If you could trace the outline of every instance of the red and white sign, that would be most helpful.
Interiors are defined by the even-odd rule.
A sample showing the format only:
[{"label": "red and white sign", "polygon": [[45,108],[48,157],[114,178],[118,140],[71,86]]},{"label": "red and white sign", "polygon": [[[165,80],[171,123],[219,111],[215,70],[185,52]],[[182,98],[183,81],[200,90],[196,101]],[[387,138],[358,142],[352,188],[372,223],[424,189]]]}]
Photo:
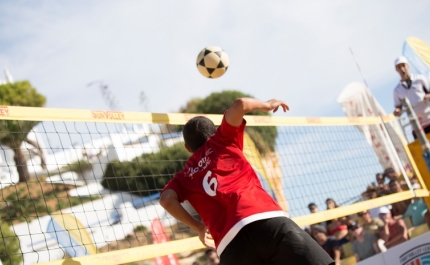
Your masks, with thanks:
[{"label": "red and white sign", "polygon": [[[152,222],[151,227],[153,239],[153,244],[168,242],[169,238],[165,231],[163,226],[161,222],[158,218],[155,218]],[[155,261],[156,265],[179,265],[179,261],[175,254],[168,254],[170,255],[155,258],[154,262]]]}]

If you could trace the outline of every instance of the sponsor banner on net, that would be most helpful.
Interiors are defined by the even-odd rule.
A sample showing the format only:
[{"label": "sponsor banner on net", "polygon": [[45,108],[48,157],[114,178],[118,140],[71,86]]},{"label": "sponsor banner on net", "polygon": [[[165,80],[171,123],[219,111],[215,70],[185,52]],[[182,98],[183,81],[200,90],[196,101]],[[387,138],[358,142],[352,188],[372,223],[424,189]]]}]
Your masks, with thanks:
[{"label": "sponsor banner on net", "polygon": [[6,106],[0,106],[0,116],[9,116],[9,108]]},{"label": "sponsor banner on net", "polygon": [[379,254],[360,262],[356,265],[373,265],[377,264],[396,265],[419,265],[430,264],[430,231],[420,236],[412,239],[395,247],[392,248],[381,254]]},{"label": "sponsor banner on net", "polygon": [[124,120],[124,112],[118,111],[110,111],[96,110],[92,110],[91,113],[93,118],[96,119],[100,119],[117,120]]}]

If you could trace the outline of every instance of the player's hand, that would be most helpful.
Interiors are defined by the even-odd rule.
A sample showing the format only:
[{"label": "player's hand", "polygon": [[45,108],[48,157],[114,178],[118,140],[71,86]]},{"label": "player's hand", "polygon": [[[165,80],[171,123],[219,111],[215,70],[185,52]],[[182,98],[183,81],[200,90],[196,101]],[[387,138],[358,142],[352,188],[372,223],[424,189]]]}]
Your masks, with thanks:
[{"label": "player's hand", "polygon": [[430,94],[425,94],[424,99],[425,100],[429,101],[430,99]]},{"label": "player's hand", "polygon": [[278,109],[279,107],[283,107],[282,108],[285,113],[288,109],[289,111],[289,107],[284,101],[275,99],[270,99],[272,100],[267,101],[268,105],[268,107],[269,108],[262,110],[268,112],[273,110],[274,114]]},{"label": "player's hand", "polygon": [[212,237],[208,231],[206,226],[202,223],[201,229],[200,227],[198,231],[197,230],[199,237],[200,241],[207,247],[210,248],[215,249],[215,246],[213,242],[213,238]]}]

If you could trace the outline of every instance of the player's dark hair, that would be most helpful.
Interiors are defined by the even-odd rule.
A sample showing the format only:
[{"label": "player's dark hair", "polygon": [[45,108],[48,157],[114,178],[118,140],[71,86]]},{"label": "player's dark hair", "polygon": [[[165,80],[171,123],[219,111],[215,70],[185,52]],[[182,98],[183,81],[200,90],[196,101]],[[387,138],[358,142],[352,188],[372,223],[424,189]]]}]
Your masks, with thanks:
[{"label": "player's dark hair", "polygon": [[182,130],[184,139],[185,142],[192,152],[194,152],[202,146],[207,140],[211,136],[216,132],[216,128],[213,122],[209,119],[200,115],[189,120],[185,125]]}]

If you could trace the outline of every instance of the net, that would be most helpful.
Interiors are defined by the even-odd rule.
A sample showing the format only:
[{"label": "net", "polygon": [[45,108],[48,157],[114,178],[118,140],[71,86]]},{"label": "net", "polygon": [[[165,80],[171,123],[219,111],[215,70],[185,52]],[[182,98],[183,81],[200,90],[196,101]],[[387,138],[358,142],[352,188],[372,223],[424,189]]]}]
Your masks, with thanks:
[{"label": "net", "polygon": [[[3,262],[22,258],[24,265],[58,260],[60,265],[63,258],[92,258],[91,263],[118,264],[201,248],[201,244],[195,239],[196,233],[167,214],[158,202],[161,189],[184,165],[190,154],[185,150],[181,132],[182,125],[194,115],[188,114],[162,114],[101,111],[46,109],[6,107],[0,122],[1,153],[0,158],[1,193],[0,206],[2,229],[12,231],[8,236],[3,235],[3,245],[12,240],[21,247],[7,249],[0,256]],[[388,164],[415,174],[413,161],[396,158],[393,149],[409,154],[395,130],[388,130],[390,135],[385,135],[386,141],[376,148],[368,139],[379,133],[382,127],[393,122],[392,118],[384,117],[385,125],[377,118],[293,118],[248,116],[244,152],[266,190],[301,227],[413,197],[428,195],[425,185],[411,192],[406,184],[402,193],[368,200],[367,189],[375,186],[375,174],[383,171],[387,164],[380,159],[388,159]],[[327,198],[333,199],[340,207],[325,212]],[[309,216],[308,203],[315,203],[322,212]],[[218,125],[223,118],[219,115],[206,115]],[[191,205],[185,203],[184,207],[198,219]],[[169,247],[152,245],[171,240]],[[144,251],[138,250],[143,246],[152,247]]]}]

